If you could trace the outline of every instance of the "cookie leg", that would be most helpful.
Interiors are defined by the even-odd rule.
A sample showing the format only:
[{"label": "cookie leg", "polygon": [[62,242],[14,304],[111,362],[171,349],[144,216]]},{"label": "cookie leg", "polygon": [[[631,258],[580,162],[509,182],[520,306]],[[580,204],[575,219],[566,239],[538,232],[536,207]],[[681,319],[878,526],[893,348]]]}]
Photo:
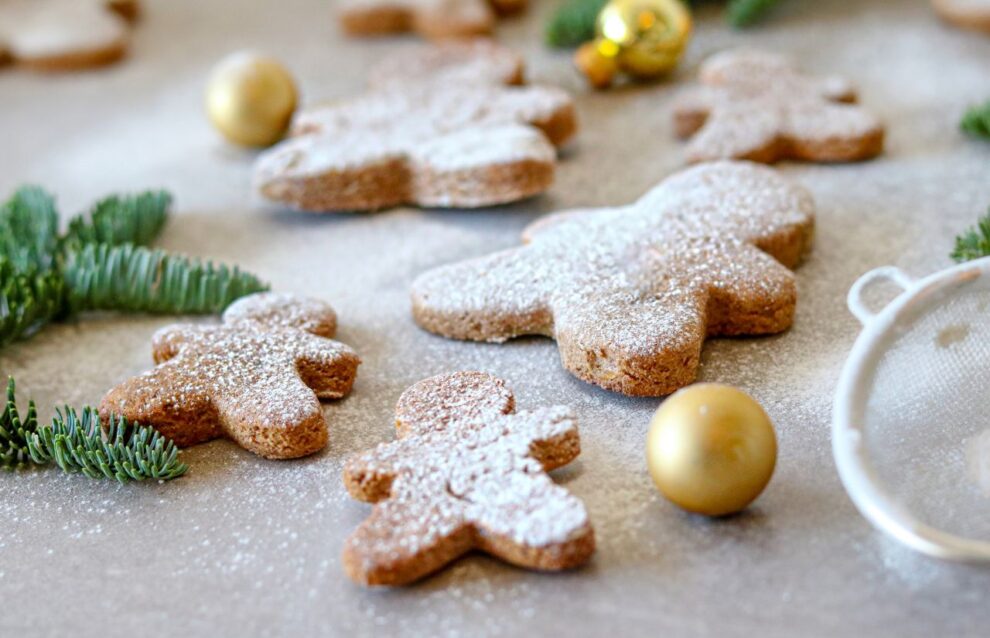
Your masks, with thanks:
[{"label": "cookie leg", "polygon": [[413,177],[412,200],[420,206],[474,208],[512,202],[544,192],[553,182],[556,163],[556,149],[539,129],[530,126],[511,124],[499,126],[464,129],[425,141],[413,151]]},{"label": "cookie leg", "polygon": [[519,496],[506,503],[504,496],[504,485],[498,484],[498,474],[493,479],[490,499],[484,499],[485,483],[478,483],[474,496],[483,498],[467,509],[468,515],[475,524],[478,534],[477,542],[478,548],[512,564],[527,568],[553,571],[575,568],[587,562],[595,550],[594,534],[583,503],[566,490],[554,484],[550,478],[542,474],[527,475],[525,485],[518,481],[513,484],[513,493]]},{"label": "cookie leg", "polygon": [[666,395],[692,382],[696,376],[703,341],[706,334],[705,301],[703,293],[671,285],[671,290],[642,293],[634,291],[618,291],[609,295],[575,295],[554,307],[555,335],[564,367],[579,378],[607,389],[635,396],[661,396]]},{"label": "cookie leg", "polygon": [[721,159],[743,159],[765,163],[773,163],[782,157],[786,149],[781,147],[780,132],[784,126],[777,114],[766,110],[746,108],[728,108],[722,107],[712,111],[703,125],[691,139],[685,152],[688,161],[693,163]]},{"label": "cookie leg", "polygon": [[484,341],[501,342],[523,334],[551,334],[552,318],[539,283],[550,275],[544,270],[553,264],[530,264],[524,253],[508,251],[478,259],[441,267],[427,272],[416,279],[412,287],[413,314],[417,323],[426,330],[451,338]]},{"label": "cookie leg", "polygon": [[441,485],[427,493],[411,493],[412,486],[401,484],[400,478],[393,489],[391,499],[376,505],[372,513],[345,542],[342,559],[345,570],[352,580],[361,584],[394,586],[408,584],[440,569],[472,549],[474,545],[474,530],[462,519],[460,503],[448,496],[445,487]]},{"label": "cookie leg", "polygon": [[230,392],[217,399],[218,409],[224,433],[242,447],[252,452],[271,459],[292,459],[315,453],[325,446],[328,438],[327,427],[320,403],[312,391],[294,373],[274,379],[263,379],[259,384],[245,387],[236,392]]},{"label": "cookie leg", "polygon": [[874,157],[882,152],[884,139],[884,128],[872,114],[855,105],[837,103],[799,110],[790,113],[787,128],[787,154],[797,159],[825,162],[858,161]]}]

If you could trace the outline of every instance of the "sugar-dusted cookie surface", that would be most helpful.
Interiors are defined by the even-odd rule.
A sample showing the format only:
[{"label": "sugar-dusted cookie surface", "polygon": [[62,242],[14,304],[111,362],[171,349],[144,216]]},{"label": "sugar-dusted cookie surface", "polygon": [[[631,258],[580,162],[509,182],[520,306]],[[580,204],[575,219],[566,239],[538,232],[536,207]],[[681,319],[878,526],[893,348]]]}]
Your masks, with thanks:
[{"label": "sugar-dusted cookie surface", "polygon": [[934,8],[942,18],[961,27],[990,33],[990,0],[933,0]]},{"label": "sugar-dusted cookie surface", "polygon": [[824,162],[853,161],[872,158],[883,150],[884,129],[877,118],[855,102],[856,94],[849,82],[837,77],[814,77],[801,74],[787,57],[751,50],[733,50],[716,54],[704,62],[700,71],[700,85],[682,93],[674,104],[674,123],[678,136],[691,138],[686,151],[687,158],[691,163],[719,159],[745,159],[767,163],[790,159]]},{"label": "sugar-dusted cookie surface", "polygon": [[517,12],[526,7],[526,0],[343,0],[338,10],[339,21],[347,33],[358,36],[381,35],[410,32],[434,39],[488,34],[494,29],[497,15]]},{"label": "sugar-dusted cookie surface", "polygon": [[481,372],[461,372],[425,379],[404,392],[396,409],[397,440],[349,459],[343,477],[352,497],[376,504],[371,514],[346,541],[343,558],[345,568],[352,579],[367,585],[403,585],[433,573],[471,550],[480,550],[519,566],[543,570],[561,570],[579,566],[589,559],[595,548],[594,532],[582,502],[550,479],[546,472],[571,462],[581,451],[575,419],[567,408],[559,406],[515,413],[515,399],[502,380]]},{"label": "sugar-dusted cookie surface", "polygon": [[259,156],[255,166],[255,186],[265,198],[305,211],[369,211],[405,204],[435,207],[480,207],[511,202],[541,193],[552,185],[556,163],[556,147],[570,139],[577,128],[572,98],[559,88],[517,85],[522,79],[522,60],[511,51],[485,40],[428,45],[382,62],[371,74],[372,88],[362,97],[302,112],[293,123],[292,137]]},{"label": "sugar-dusted cookie surface", "polygon": [[722,161],[693,167],[671,176],[630,206],[558,214],[534,223],[524,234],[526,245],[428,271],[413,282],[412,297],[414,318],[426,330],[451,338],[498,342],[529,333],[556,338],[564,368],[583,380],[629,395],[663,396],[695,380],[703,341],[709,336],[771,334],[791,326],[797,295],[793,269],[808,249],[813,235],[814,207],[811,195],[770,168],[748,162]]},{"label": "sugar-dusted cookie surface", "polygon": [[0,3],[0,58],[40,70],[56,71],[69,70],[98,66],[116,61],[126,53],[130,35],[130,22],[137,18],[139,10],[138,0],[6,0]]},{"label": "sugar-dusted cookie surface", "polygon": [[222,325],[174,325],[163,328],[153,338],[153,357],[158,366],[108,391],[99,408],[104,418],[112,412],[157,429],[183,447],[226,436],[256,454],[275,459],[295,458],[317,452],[327,444],[327,427],[319,400],[341,398],[350,392],[360,360],[348,346],[330,339],[336,330],[336,315],[330,306],[321,301],[276,293],[260,293],[239,299],[224,312]]}]

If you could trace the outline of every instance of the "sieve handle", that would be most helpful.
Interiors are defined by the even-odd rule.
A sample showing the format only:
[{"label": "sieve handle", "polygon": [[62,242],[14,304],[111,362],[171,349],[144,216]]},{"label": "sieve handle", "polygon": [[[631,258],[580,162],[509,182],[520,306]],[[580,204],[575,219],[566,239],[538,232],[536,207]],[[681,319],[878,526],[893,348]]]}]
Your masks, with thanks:
[{"label": "sieve handle", "polygon": [[893,266],[883,266],[870,271],[860,277],[851,287],[847,299],[847,305],[852,314],[864,325],[873,320],[877,313],[870,310],[863,301],[862,297],[864,290],[875,282],[883,280],[893,283],[904,290],[910,289],[916,281],[900,269]]}]

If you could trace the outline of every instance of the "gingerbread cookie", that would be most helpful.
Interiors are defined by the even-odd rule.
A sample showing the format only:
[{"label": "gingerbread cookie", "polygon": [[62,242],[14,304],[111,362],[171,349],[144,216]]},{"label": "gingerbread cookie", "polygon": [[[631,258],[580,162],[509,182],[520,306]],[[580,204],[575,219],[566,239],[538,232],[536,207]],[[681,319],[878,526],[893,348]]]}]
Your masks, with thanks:
[{"label": "gingerbread cookie", "polygon": [[526,0],[345,0],[339,10],[339,20],[344,30],[351,35],[368,36],[413,32],[434,39],[488,34],[493,30],[497,16],[521,11],[526,6]]},{"label": "gingerbread cookie", "polygon": [[248,450],[267,458],[284,459],[310,455],[326,446],[327,428],[319,399],[341,398],[350,392],[360,360],[348,346],[330,339],[336,330],[336,315],[330,306],[320,301],[275,293],[259,293],[239,299],[224,312],[222,325],[174,325],[161,329],[153,338],[153,357],[158,366],[113,388],[103,399],[99,411],[105,419],[112,413],[155,428],[182,447],[226,436]]},{"label": "gingerbread cookie", "polygon": [[856,94],[849,83],[838,77],[817,78],[800,74],[788,58],[760,51],[736,50],[720,53],[710,58],[702,65],[700,73],[701,86],[683,93],[674,104],[674,123],[677,134],[682,138],[691,137],[686,153],[690,163],[718,159],[746,159],[767,163],[788,159],[822,162],[854,161],[872,158],[883,150],[884,128],[872,114],[855,104]]},{"label": "gingerbread cookie", "polygon": [[50,71],[72,70],[108,64],[121,58],[126,52],[130,35],[130,23],[138,16],[139,6],[137,0],[7,0],[0,4],[0,57],[33,68]]},{"label": "gingerbread cookie", "polygon": [[933,5],[937,13],[945,20],[963,28],[972,29],[990,33],[990,0],[933,0]]},{"label": "gingerbread cookie", "polygon": [[412,294],[414,318],[425,329],[450,338],[497,342],[528,334],[552,336],[557,342],[564,367],[578,378],[629,395],[662,396],[694,381],[704,339],[709,336],[772,334],[787,329],[792,322],[796,301],[794,269],[812,242],[814,205],[810,194],[769,168],[747,162],[722,161],[693,167],[668,178],[629,207],[570,212],[549,217],[530,226],[523,236],[527,245],[429,271],[414,281]]},{"label": "gingerbread cookie", "polygon": [[582,502],[550,479],[546,472],[571,462],[581,452],[576,423],[569,410],[560,406],[516,413],[513,395],[501,380],[481,372],[460,372],[429,378],[409,388],[401,397],[396,410],[397,440],[349,459],[344,472],[345,484],[353,497],[376,504],[371,514],[346,541],[343,557],[344,567],[353,580],[368,585],[404,585],[436,571],[473,549],[480,550],[519,566],[543,570],[564,570],[586,563],[595,549],[594,533]]},{"label": "gingerbread cookie", "polygon": [[471,41],[426,47],[383,62],[372,74],[374,87],[362,97],[302,113],[294,122],[292,137],[259,156],[255,168],[255,185],[264,197],[304,211],[367,211],[405,204],[434,207],[480,207],[510,202],[538,194],[552,185],[556,163],[556,148],[575,133],[576,121],[572,99],[560,89],[536,86],[513,86],[520,81],[522,62],[515,54],[489,41]]}]

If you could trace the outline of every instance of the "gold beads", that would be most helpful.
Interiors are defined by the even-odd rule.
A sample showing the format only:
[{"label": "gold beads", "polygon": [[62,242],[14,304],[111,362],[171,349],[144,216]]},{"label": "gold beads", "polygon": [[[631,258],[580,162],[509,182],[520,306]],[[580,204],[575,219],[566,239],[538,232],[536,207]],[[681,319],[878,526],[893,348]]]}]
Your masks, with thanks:
[{"label": "gold beads", "polygon": [[216,129],[229,141],[244,146],[268,146],[278,141],[284,136],[296,107],[297,93],[294,80],[284,66],[277,61],[248,52],[239,52],[228,56],[217,65],[211,75],[206,92],[206,106],[208,117]]},{"label": "gold beads", "polygon": [[610,0],[598,15],[596,23],[596,39],[583,45],[576,51],[574,62],[595,88],[607,88],[619,71],[639,79],[655,78],[674,70],[689,40],[692,24],[690,14],[680,0]]},{"label": "gold beads", "polygon": [[650,473],[656,485],[664,496],[685,510],[710,516],[721,516],[741,511],[761,493],[769,481],[774,470],[777,451],[775,433],[770,419],[758,403],[744,392],[729,386],[716,384],[697,384],[680,390],[665,401],[653,416],[647,440],[647,460]]}]

